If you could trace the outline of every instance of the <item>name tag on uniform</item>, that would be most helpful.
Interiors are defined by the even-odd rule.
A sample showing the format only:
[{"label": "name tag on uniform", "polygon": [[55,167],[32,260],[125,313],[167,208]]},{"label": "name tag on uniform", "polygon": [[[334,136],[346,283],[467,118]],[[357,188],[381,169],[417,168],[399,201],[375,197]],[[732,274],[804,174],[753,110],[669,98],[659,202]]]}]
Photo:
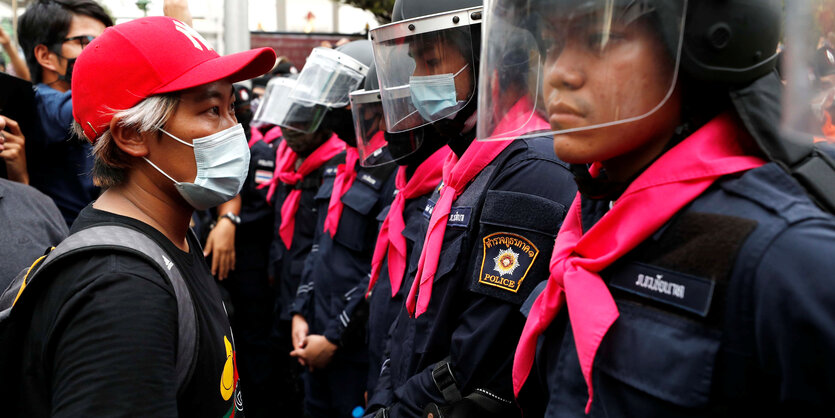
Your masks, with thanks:
[{"label": "name tag on uniform", "polygon": [[259,167],[270,168],[274,168],[274,161],[271,160],[259,159],[256,162]]},{"label": "name tag on uniform", "polygon": [[427,220],[431,219],[431,216],[435,206],[436,202],[435,202],[430,199],[427,202],[425,207],[423,211],[423,215]]},{"label": "name tag on uniform", "polygon": [[615,288],[689,311],[705,317],[709,310],[715,286],[714,281],[641,263],[629,263],[616,273],[608,284]]},{"label": "name tag on uniform", "polygon": [[272,178],[274,173],[272,171],[264,170],[260,170],[260,169],[255,171],[254,180],[255,184],[261,184],[269,182]]},{"label": "name tag on uniform", "polygon": [[378,183],[377,179],[367,174],[363,174],[359,176],[359,179],[363,182],[373,187],[376,187]]},{"label": "name tag on uniform", "polygon": [[450,210],[450,214],[448,220],[447,225],[451,227],[461,227],[466,228],[469,224],[470,218],[472,211],[472,207],[452,207]]}]

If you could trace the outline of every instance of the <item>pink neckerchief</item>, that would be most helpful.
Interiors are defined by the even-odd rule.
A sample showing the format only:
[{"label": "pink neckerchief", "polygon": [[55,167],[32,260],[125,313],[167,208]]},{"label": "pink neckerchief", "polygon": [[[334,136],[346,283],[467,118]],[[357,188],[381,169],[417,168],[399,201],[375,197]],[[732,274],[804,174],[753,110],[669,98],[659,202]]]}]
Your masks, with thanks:
[{"label": "pink neckerchief", "polygon": [[258,128],[254,127],[250,127],[251,137],[248,146],[251,148],[254,144],[263,139],[264,142],[268,144],[278,138],[282,136],[282,131],[279,126],[275,126],[269,130],[268,130],[266,134],[262,134]]},{"label": "pink neckerchief", "polygon": [[332,239],[337,231],[343,208],[342,197],[351,187],[357,176],[356,166],[359,158],[357,148],[348,146],[346,149],[345,163],[337,166],[337,173],[334,181],[333,188],[328,205],[327,214],[324,224],[324,232],[328,232]]},{"label": "pink neckerchief", "polygon": [[[701,194],[719,178],[725,175],[742,172],[762,165],[764,161],[757,157],[747,156],[737,142],[740,132],[730,115],[724,114],[717,117],[663,155],[631,183],[609,212],[584,234],[582,230],[580,195],[575,198],[556,239],[550,266],[551,274],[545,290],[535,301],[526,323],[516,352],[513,371],[514,390],[517,396],[529,374],[534,360],[537,339],[566,304],[583,375],[588,388],[589,398],[585,411],[589,413],[593,394],[591,376],[595,354],[604,336],[620,314],[606,285],[599,276],[600,272],[633,249],[661,227],[675,214]],[[597,174],[600,165],[595,164],[590,172]]]},{"label": "pink neckerchief", "polygon": [[434,153],[417,167],[411,178],[406,179],[406,166],[399,167],[395,178],[397,193],[382,224],[375,247],[371,265],[371,275],[367,295],[372,290],[378,280],[384,257],[388,254],[388,268],[391,286],[392,298],[396,295],[401,286],[406,264],[406,240],[401,233],[405,228],[403,213],[406,201],[428,193],[437,187],[442,178],[442,164],[452,150],[445,146]]},{"label": "pink neckerchief", "polygon": [[[274,177],[270,182],[263,185],[269,184],[268,201],[270,200],[279,182],[292,186],[303,180],[305,176],[316,170],[322,165],[344,149],[345,145],[336,135],[332,135],[330,139],[321,145],[303,161],[297,171],[294,166],[298,158],[297,154],[284,141],[278,146],[276,154],[276,168]],[[298,209],[301,193],[301,189],[292,189],[284,201],[281,208],[281,223],[279,229],[279,234],[286,247],[290,248],[295,227],[295,216]]]},{"label": "pink neckerchief", "polygon": [[[449,215],[453,201],[461,194],[472,179],[513,142],[509,140],[499,141],[476,141],[471,144],[460,159],[453,153],[449,153],[443,168],[443,182],[440,196],[433,210],[423,248],[420,256],[416,278],[412,285],[406,304],[407,310],[416,317],[425,312],[429,305],[435,273],[437,272],[438,262]],[[550,128],[549,124],[531,112],[531,103],[526,97],[516,103],[497,126],[495,132],[507,131],[509,126],[518,126],[522,118],[531,118],[526,127],[526,132]]]},{"label": "pink neckerchief", "polygon": [[550,124],[543,119],[535,110],[531,101],[527,96],[524,96],[513,105],[494,129],[491,135],[508,135],[514,133],[519,136],[538,131],[551,131]]},{"label": "pink neckerchief", "polygon": [[373,156],[380,149],[387,145],[385,138],[384,131],[381,130],[374,134],[365,146],[366,154],[365,153],[366,160],[370,155]]}]

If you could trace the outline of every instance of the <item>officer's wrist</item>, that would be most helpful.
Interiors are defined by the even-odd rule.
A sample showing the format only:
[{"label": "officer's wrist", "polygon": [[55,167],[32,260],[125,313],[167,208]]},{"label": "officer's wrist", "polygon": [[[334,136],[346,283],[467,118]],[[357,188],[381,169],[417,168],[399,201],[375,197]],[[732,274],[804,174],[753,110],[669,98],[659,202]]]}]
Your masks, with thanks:
[{"label": "officer's wrist", "polygon": [[224,214],[219,216],[216,221],[216,224],[219,224],[224,219],[228,221],[233,225],[236,226],[240,225],[241,221],[241,218],[237,215],[232,212],[228,212]]},{"label": "officer's wrist", "polygon": [[327,342],[334,346],[337,349],[342,347],[342,343],[341,338],[339,338],[331,333],[325,332],[323,336]]}]

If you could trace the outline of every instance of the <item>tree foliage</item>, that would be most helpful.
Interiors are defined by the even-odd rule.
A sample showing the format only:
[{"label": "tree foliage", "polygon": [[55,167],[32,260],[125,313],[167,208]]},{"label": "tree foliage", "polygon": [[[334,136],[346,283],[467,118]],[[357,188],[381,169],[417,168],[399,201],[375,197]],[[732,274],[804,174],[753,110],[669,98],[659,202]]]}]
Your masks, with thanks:
[{"label": "tree foliage", "polygon": [[374,14],[382,25],[391,21],[391,14],[395,0],[337,0],[343,3],[355,7],[366,10]]}]

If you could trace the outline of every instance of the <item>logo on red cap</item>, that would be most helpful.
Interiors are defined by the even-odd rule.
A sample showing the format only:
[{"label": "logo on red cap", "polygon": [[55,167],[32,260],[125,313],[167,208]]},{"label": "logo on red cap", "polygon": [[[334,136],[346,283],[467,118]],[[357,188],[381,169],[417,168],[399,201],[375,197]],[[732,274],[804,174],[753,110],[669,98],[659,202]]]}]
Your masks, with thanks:
[{"label": "logo on red cap", "polygon": [[202,51],[204,50],[204,46],[208,50],[214,50],[203,37],[195,30],[191,27],[178,20],[173,20],[176,30],[184,34],[192,43],[194,47]]}]

